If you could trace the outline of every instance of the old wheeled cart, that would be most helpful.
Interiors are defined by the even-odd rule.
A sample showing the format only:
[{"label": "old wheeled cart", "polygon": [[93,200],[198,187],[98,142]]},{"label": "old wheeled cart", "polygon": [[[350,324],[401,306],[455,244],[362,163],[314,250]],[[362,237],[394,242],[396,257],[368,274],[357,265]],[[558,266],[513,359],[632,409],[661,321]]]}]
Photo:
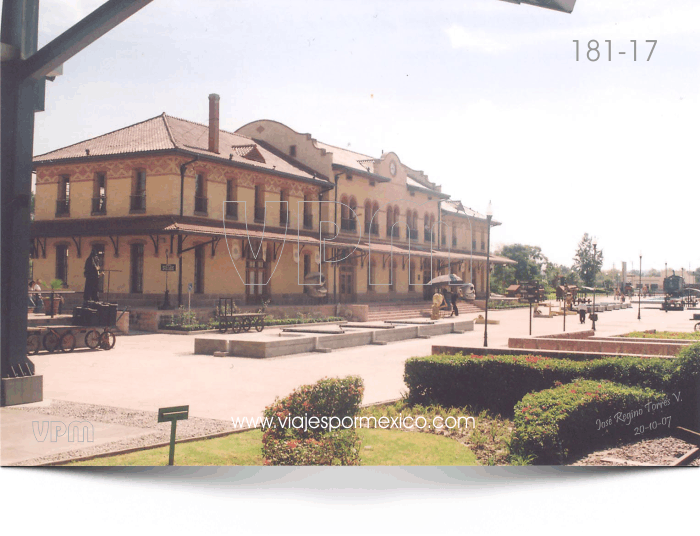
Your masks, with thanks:
[{"label": "old wheeled cart", "polygon": [[696,322],[694,326],[694,331],[696,332],[700,332],[700,314],[693,314],[693,318],[691,320]]},{"label": "old wheeled cart", "polygon": [[27,352],[31,355],[43,350],[49,353],[62,352],[70,352],[77,348],[85,348],[110,350],[116,345],[116,335],[114,331],[117,322],[126,311],[126,308],[117,319],[117,305],[98,302],[91,302],[88,307],[79,307],[74,310],[72,325],[52,325],[28,327]]},{"label": "old wheeled cart", "polygon": [[109,350],[113,348],[116,342],[116,336],[111,327],[99,327],[64,325],[48,325],[46,326],[28,328],[27,351],[28,355],[37,354],[40,350],[45,350],[49,353],[62,352],[71,352],[77,347],[86,347],[92,349],[100,349]]},{"label": "old wheeled cart", "polygon": [[219,298],[219,305],[217,309],[217,313],[218,329],[220,333],[224,333],[229,329],[234,333],[248,332],[253,326],[257,332],[263,332],[266,313],[242,313],[238,312],[233,303],[232,298]]}]

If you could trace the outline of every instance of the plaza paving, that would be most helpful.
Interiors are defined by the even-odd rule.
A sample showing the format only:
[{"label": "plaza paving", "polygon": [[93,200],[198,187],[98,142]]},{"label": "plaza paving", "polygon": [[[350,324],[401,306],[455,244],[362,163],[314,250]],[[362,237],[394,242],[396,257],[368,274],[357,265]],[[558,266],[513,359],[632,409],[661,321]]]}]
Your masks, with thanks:
[{"label": "plaza paving", "polygon": [[[337,350],[330,353],[310,353],[264,359],[227,357],[223,358],[193,354],[194,338],[186,335],[140,334],[118,337],[116,347],[110,351],[77,350],[68,354],[39,354],[32,358],[44,380],[44,405],[52,399],[145,411],[157,411],[160,407],[189,404],[191,417],[227,420],[236,417],[256,417],[277,397],[283,397],[300,385],[314,382],[324,377],[361,376],[365,384],[364,403],[371,403],[399,398],[404,392],[403,373],[405,359],[430,354],[432,345],[483,346],[484,325],[475,325],[474,331],[392,343],[385,346],[364,346]],[[690,319],[694,311],[667,312],[642,306],[642,320],[637,320],[637,303],[634,308],[600,313],[596,331],[599,336],[617,335],[636,329],[691,331],[693,323]],[[37,418],[33,411],[20,411],[12,408],[0,408],[3,464],[34,458],[44,449],[61,450],[58,443],[37,443],[30,422]],[[499,324],[488,325],[488,339],[490,347],[507,347],[508,338],[528,336],[528,308],[489,312],[489,319],[500,320]],[[563,329],[563,316],[533,319],[533,335],[561,333]],[[138,434],[140,430],[124,430],[116,425],[105,425],[95,430],[95,440],[103,441],[131,433]],[[580,324],[577,315],[566,318],[566,332],[590,329],[590,322]],[[75,445],[66,445],[65,450],[75,449]],[[470,314],[465,319],[473,319],[478,315]]]}]

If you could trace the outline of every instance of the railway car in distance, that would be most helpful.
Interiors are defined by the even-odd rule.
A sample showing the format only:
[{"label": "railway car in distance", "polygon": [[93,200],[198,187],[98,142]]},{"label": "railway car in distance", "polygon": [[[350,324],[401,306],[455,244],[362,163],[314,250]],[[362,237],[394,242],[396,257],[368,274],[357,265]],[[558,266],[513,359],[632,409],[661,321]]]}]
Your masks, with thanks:
[{"label": "railway car in distance", "polygon": [[665,296],[662,306],[662,310],[668,311],[671,310],[678,310],[683,311],[685,307],[683,297],[684,299],[684,279],[674,274],[664,279],[663,284],[663,288]]}]

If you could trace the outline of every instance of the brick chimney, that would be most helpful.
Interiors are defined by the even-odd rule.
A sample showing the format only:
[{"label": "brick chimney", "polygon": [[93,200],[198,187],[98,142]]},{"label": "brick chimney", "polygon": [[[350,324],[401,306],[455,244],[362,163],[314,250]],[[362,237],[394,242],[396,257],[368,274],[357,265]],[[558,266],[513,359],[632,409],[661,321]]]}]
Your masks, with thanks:
[{"label": "brick chimney", "polygon": [[209,125],[208,148],[209,152],[219,153],[219,102],[220,98],[218,94],[209,94]]}]

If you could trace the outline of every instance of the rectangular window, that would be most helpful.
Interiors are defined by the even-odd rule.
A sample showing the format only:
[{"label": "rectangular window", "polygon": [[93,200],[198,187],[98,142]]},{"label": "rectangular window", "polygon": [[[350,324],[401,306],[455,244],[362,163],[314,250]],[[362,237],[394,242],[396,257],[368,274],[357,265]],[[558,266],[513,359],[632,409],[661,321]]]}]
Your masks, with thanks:
[{"label": "rectangular window", "polygon": [[304,258],[304,277],[306,277],[311,271],[311,257],[309,254],[305,254],[303,258]]},{"label": "rectangular window", "polygon": [[143,279],[144,257],[144,244],[131,244],[130,251],[130,293],[143,293]]},{"label": "rectangular window", "polygon": [[254,220],[257,223],[265,223],[265,193],[263,185],[255,185],[255,197]]},{"label": "rectangular window", "polygon": [[67,286],[68,272],[68,245],[56,245],[56,252],[55,278],[63,282],[63,286]]},{"label": "rectangular window", "polygon": [[313,224],[311,196],[304,194],[304,200],[303,207],[304,205],[303,214],[303,227],[306,229],[313,229]]},{"label": "rectangular window", "polygon": [[289,150],[289,155],[294,158],[296,157],[296,145],[290,145]]},{"label": "rectangular window", "polygon": [[237,185],[234,179],[227,180],[226,193],[226,209],[225,213],[228,218],[234,219],[238,219],[238,209],[237,196]]},{"label": "rectangular window", "polygon": [[206,188],[205,177],[202,173],[195,174],[195,206],[194,210],[199,213],[206,214],[207,212],[207,205]]},{"label": "rectangular window", "polygon": [[285,190],[280,190],[280,226],[285,226],[288,224],[289,216],[289,209],[288,192]]},{"label": "rectangular window", "polygon": [[143,170],[138,170],[135,175],[132,187],[131,204],[130,208],[131,212],[144,212],[146,208],[146,172]]},{"label": "rectangular window", "polygon": [[59,180],[59,189],[57,199],[56,212],[56,216],[65,216],[70,214],[70,176],[61,176]]},{"label": "rectangular window", "polygon": [[101,215],[106,214],[106,175],[103,173],[95,173],[92,203],[92,215]]}]

